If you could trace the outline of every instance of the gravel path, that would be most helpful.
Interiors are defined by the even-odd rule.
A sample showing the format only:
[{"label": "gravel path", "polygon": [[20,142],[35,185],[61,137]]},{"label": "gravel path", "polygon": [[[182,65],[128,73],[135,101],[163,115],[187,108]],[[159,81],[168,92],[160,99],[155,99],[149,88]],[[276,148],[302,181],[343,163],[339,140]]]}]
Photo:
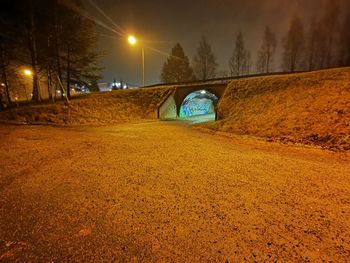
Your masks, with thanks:
[{"label": "gravel path", "polygon": [[59,128],[39,126],[0,126],[0,261],[68,262],[226,262],[276,262],[319,262],[323,260],[337,262],[348,262],[350,254],[350,157],[344,154],[328,152],[316,149],[267,143],[244,137],[230,138],[199,131],[175,122],[146,122],[142,123],[98,128]]}]

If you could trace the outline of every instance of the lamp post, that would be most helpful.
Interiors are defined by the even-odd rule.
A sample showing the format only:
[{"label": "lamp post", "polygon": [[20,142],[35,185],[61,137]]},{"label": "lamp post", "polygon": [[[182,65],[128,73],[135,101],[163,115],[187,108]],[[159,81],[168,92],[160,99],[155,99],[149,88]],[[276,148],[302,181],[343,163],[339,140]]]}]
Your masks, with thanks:
[{"label": "lamp post", "polygon": [[[28,69],[24,69],[23,72],[23,74],[27,77],[28,77],[32,78],[33,76],[33,74],[32,70]],[[23,83],[23,86],[26,97],[27,101],[29,101],[26,87]],[[33,93],[31,93],[31,98],[33,95]],[[33,78],[32,81],[34,81]]]},{"label": "lamp post", "polygon": [[[146,86],[145,85],[145,55],[144,48],[141,44],[141,51],[142,67],[142,87]],[[129,44],[133,46],[134,45],[137,43],[137,39],[132,35],[131,34],[128,38],[128,40]]]}]

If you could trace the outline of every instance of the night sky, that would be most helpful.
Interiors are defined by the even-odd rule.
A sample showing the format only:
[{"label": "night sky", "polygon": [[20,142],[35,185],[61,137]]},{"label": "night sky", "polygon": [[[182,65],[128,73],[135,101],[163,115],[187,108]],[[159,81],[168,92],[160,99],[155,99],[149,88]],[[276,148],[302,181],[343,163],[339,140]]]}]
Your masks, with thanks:
[{"label": "night sky", "polygon": [[[192,60],[201,36],[206,36],[217,57],[219,66],[219,78],[224,71],[228,71],[228,61],[231,55],[237,31],[242,30],[247,48],[251,51],[254,72],[257,52],[260,45],[265,26],[269,26],[276,34],[278,41],[277,57],[274,66],[275,71],[280,69],[281,40],[287,30],[291,16],[296,14],[303,18],[306,27],[312,17],[321,15],[326,0],[215,0],[179,0],[175,1],[157,0],[131,0],[127,1],[115,0],[93,0],[123,31],[123,37],[100,26],[97,28],[100,38],[100,47],[105,50],[106,56],[103,60],[104,71],[102,81],[112,82],[114,78],[139,86],[141,82],[141,46],[130,46],[125,39],[130,33],[140,38],[146,47],[145,51],[146,65],[146,84],[148,85],[160,82],[160,74],[162,66],[166,59],[166,54],[170,53],[172,47],[178,42],[183,46],[186,54]],[[116,28],[87,1],[86,5],[89,14],[112,28]],[[342,6],[341,10],[344,11],[349,4],[348,0],[337,0]]]}]

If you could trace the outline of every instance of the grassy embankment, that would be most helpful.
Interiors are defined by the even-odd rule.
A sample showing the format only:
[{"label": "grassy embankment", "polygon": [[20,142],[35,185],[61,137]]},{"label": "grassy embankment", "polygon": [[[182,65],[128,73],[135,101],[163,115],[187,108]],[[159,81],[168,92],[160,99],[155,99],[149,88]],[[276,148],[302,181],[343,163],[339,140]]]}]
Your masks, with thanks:
[{"label": "grassy embankment", "polygon": [[333,150],[350,150],[350,68],[343,68],[291,75],[271,76],[231,81],[218,106],[218,112],[220,120],[215,123],[204,124],[204,127],[217,131],[232,133],[242,135],[250,135],[264,138],[270,141],[277,141],[299,143],[319,146]]},{"label": "grassy embankment", "polygon": [[63,102],[50,103],[35,105],[24,106],[8,110],[4,112],[0,113],[0,120],[7,121],[11,121],[25,123],[45,123],[59,125],[99,125],[114,124],[140,120],[145,119],[153,119],[157,118],[157,111],[158,107],[167,96],[172,89],[167,86],[162,88],[138,89],[126,90],[89,94],[78,98],[72,99],[69,105]]}]

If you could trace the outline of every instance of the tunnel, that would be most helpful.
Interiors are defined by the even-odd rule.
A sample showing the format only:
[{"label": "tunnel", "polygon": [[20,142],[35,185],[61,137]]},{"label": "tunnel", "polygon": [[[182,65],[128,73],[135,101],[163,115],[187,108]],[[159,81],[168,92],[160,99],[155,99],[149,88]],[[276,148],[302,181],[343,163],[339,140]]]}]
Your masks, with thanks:
[{"label": "tunnel", "polygon": [[191,120],[197,122],[201,122],[215,120],[215,109],[218,102],[218,97],[214,94],[207,90],[199,90],[192,92],[186,96],[184,100],[182,101],[181,106],[179,110],[179,115],[178,115],[180,119],[186,119]]},{"label": "tunnel", "polygon": [[161,120],[184,120],[196,123],[217,120],[217,106],[227,86],[227,83],[219,83],[215,84],[199,83],[201,84],[191,85],[177,86],[174,90],[162,103],[158,108],[158,118]]}]

